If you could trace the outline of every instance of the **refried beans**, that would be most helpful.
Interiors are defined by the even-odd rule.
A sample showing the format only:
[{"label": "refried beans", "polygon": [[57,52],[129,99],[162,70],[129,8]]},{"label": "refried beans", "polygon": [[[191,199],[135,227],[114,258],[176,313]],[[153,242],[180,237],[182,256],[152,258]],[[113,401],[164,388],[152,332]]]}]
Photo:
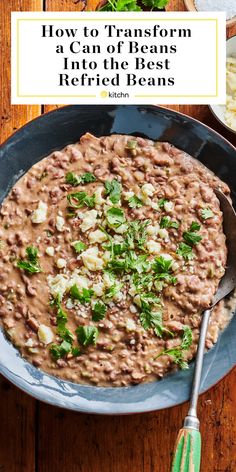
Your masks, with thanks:
[{"label": "refried beans", "polygon": [[[216,187],[229,196],[229,187],[198,161],[169,144],[126,135],[114,135],[98,138],[87,133],[76,143],[53,153],[36,164],[17,182],[3,202],[0,212],[0,319],[7,335],[25,359],[48,373],[74,382],[105,386],[123,386],[156,380],[177,367],[186,368],[196,352],[202,313],[210,304],[225,270],[227,251],[219,202],[214,192]],[[219,330],[224,326],[223,305],[223,301],[213,309],[205,347],[210,348],[217,340]]]}]

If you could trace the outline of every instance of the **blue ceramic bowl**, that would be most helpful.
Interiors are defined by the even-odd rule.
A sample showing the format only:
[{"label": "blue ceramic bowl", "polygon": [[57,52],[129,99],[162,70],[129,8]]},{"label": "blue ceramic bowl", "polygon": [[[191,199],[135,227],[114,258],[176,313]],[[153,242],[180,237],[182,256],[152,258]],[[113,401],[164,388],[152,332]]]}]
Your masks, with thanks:
[{"label": "blue ceramic bowl", "polygon": [[[114,133],[131,134],[169,142],[198,159],[229,184],[235,203],[236,189],[236,149],[218,134],[194,119],[167,109],[149,106],[68,106],[41,116],[19,130],[3,144],[0,150],[0,203],[15,181],[34,164],[54,150],[60,149],[69,143],[77,142],[82,134],[88,131],[98,136]],[[24,360],[0,330],[0,372],[18,387],[36,398],[51,404],[81,412],[105,414],[123,414],[152,411],[173,406],[188,400],[193,372],[193,362],[188,371],[181,371],[168,375],[161,381],[135,386],[119,388],[107,388],[74,384],[48,375]],[[233,318],[230,324],[221,335],[215,347],[205,354],[201,386],[201,392],[205,391],[221,379],[236,364],[236,318]]]}]

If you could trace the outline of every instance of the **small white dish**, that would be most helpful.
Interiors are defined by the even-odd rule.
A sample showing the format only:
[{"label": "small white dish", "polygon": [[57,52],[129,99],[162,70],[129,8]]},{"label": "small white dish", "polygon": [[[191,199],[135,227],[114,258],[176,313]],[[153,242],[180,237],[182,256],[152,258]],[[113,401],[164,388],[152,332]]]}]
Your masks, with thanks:
[{"label": "small white dish", "polygon": [[[209,107],[211,111],[217,120],[222,124],[230,131],[236,135],[236,131],[229,127],[226,122],[225,119],[225,113],[226,109],[225,105],[209,105]],[[236,35],[227,40],[226,45],[226,52],[227,58],[231,56],[236,57]]]}]

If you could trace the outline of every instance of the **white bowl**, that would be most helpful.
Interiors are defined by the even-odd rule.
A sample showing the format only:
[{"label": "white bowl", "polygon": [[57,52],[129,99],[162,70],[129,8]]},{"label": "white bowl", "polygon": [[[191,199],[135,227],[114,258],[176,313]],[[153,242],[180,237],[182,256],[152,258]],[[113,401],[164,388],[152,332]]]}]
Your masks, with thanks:
[{"label": "white bowl", "polygon": [[[213,114],[220,123],[222,124],[229,130],[236,135],[236,131],[229,127],[226,122],[225,119],[225,114],[226,106],[224,105],[209,105],[209,107]],[[236,57],[236,35],[227,40],[226,45],[226,53],[227,57],[233,56]]]}]

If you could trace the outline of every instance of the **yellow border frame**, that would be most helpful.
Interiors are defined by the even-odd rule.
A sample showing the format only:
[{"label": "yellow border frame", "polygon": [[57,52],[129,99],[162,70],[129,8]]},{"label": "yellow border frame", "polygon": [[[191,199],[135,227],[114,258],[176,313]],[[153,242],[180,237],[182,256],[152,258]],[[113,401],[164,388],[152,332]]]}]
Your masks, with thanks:
[{"label": "yellow border frame", "polygon": [[[182,21],[211,21],[215,22],[216,30],[216,86],[215,84],[216,91],[215,95],[170,95],[156,94],[142,94],[134,95],[134,98],[201,98],[212,98],[218,96],[218,19],[196,18],[168,18],[167,20],[164,18],[117,18],[116,21],[177,21],[175,20]],[[19,76],[20,78],[19,63],[20,47],[19,45],[20,41],[19,22],[26,21],[84,21],[85,18],[26,18],[22,19],[17,19],[17,56],[16,60],[17,64],[17,98],[85,98],[96,98],[97,95],[33,95],[20,95],[20,83]],[[86,18],[86,21],[104,21],[104,19],[107,21],[114,21],[114,19],[108,18]]]}]

